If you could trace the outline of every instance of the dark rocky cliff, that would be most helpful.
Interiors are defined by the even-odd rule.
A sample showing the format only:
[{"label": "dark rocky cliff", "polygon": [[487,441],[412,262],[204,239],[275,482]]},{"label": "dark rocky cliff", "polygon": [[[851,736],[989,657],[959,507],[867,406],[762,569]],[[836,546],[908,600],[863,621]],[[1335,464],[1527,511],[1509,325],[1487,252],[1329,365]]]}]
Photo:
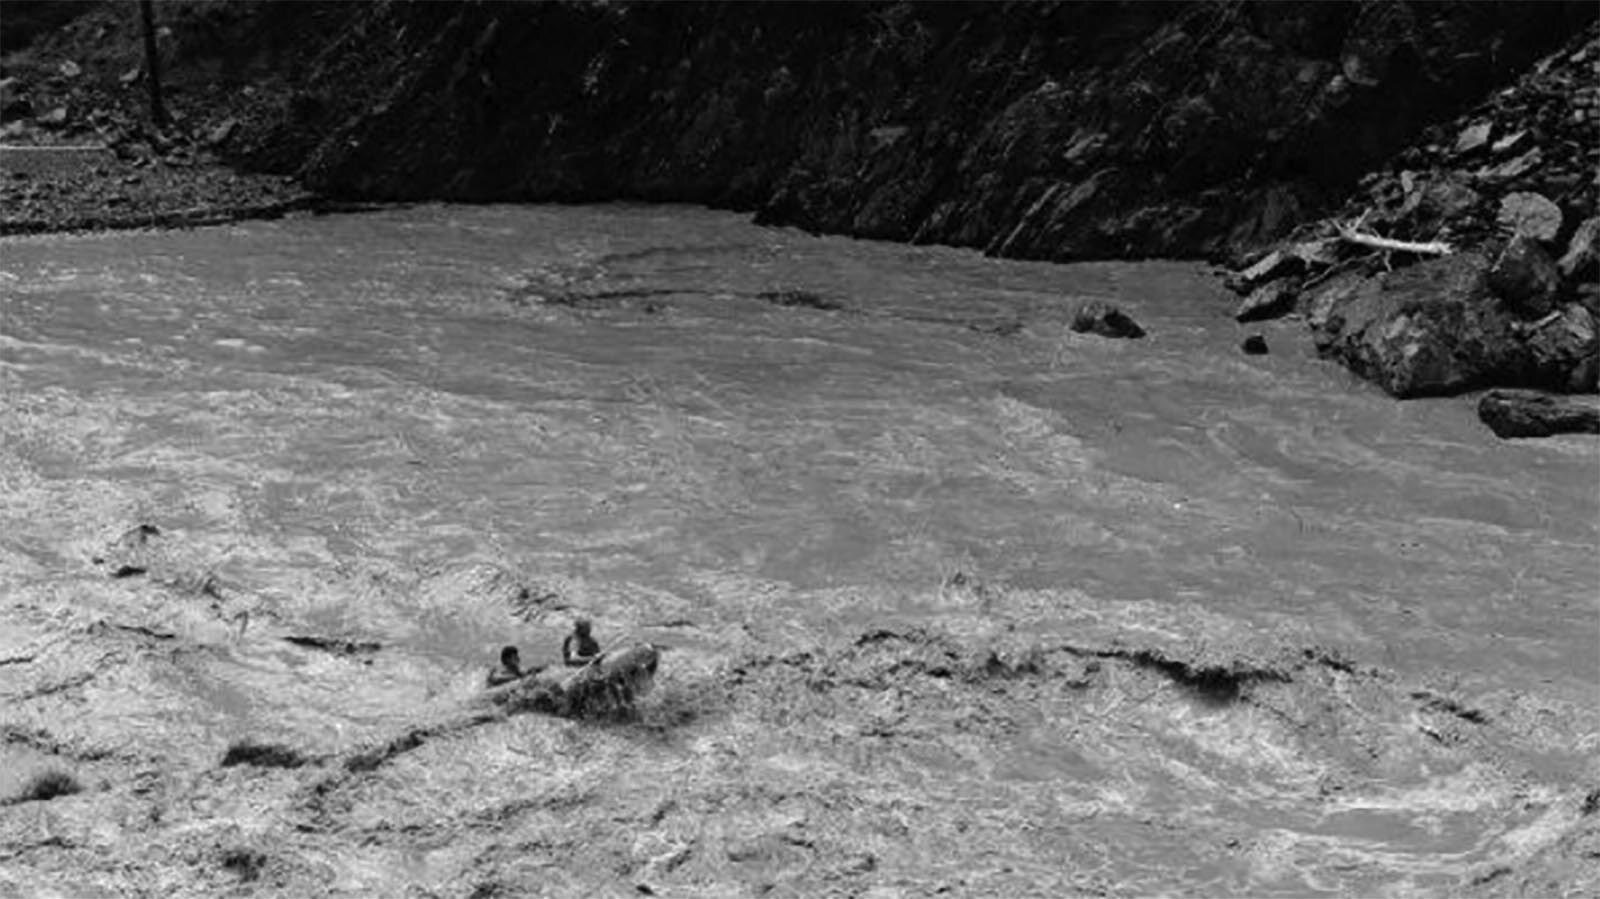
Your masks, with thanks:
[{"label": "dark rocky cliff", "polygon": [[285,4],[264,12],[267,33],[295,32],[302,43],[290,90],[255,115],[237,145],[236,160],[266,170],[298,173],[314,188],[345,197],[378,199],[691,201],[756,211],[762,221],[869,237],[971,246],[1008,257],[1055,259],[1156,256],[1239,257],[1342,201],[1362,173],[1414,140],[1429,124],[1450,119],[1579,30],[1596,15],[1592,4],[1450,3],[664,3],[476,3]]}]

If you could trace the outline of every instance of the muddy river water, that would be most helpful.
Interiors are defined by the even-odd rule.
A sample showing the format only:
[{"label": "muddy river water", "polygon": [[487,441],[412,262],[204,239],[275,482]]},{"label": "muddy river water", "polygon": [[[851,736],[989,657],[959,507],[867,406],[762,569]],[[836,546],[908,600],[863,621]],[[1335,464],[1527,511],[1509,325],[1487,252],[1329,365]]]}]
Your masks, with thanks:
[{"label": "muddy river water", "polygon": [[[0,892],[516,896],[527,892],[678,895],[1453,894],[1546,849],[1590,814],[1582,798],[1600,783],[1599,644],[1600,444],[1587,437],[1501,442],[1478,423],[1469,399],[1397,403],[1319,359],[1294,323],[1266,326],[1271,355],[1246,357],[1213,274],[1192,263],[1027,264],[950,250],[814,237],[692,207],[423,207],[182,231],[26,238],[0,242],[0,729],[0,795],[49,767],[73,771],[82,793],[0,808]],[[631,724],[520,717],[463,727],[432,725],[471,702],[502,643],[544,663],[580,614],[607,643],[646,639],[666,648],[657,688]],[[1136,342],[1069,333],[1072,310],[1087,298],[1119,303],[1151,332]],[[295,747],[299,766],[219,766],[225,746],[246,738]],[[119,534],[152,524],[145,572],[112,578]],[[417,734],[371,771],[343,764],[352,751]]]}]

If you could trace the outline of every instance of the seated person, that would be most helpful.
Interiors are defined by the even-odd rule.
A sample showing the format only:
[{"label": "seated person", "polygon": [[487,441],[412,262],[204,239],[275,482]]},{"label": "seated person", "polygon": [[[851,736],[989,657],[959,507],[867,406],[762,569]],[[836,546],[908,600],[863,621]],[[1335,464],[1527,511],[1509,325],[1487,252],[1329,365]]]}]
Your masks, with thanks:
[{"label": "seated person", "polygon": [[538,672],[534,671],[525,672],[521,669],[519,652],[516,646],[506,646],[501,650],[499,666],[491,670],[487,678],[487,686],[491,688],[506,684]]},{"label": "seated person", "polygon": [[590,634],[590,622],[586,619],[578,619],[574,624],[574,631],[566,637],[562,645],[562,653],[564,664],[570,667],[583,667],[597,660],[602,655],[599,645]]}]

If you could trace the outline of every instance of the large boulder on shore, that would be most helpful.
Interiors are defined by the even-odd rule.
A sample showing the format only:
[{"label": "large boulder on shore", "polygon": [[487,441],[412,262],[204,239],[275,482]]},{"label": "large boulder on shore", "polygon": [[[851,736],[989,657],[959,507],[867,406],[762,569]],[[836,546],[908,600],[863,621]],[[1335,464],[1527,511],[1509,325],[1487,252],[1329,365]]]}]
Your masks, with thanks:
[{"label": "large boulder on shore", "polygon": [[1519,233],[1509,242],[1488,272],[1490,286],[1506,305],[1524,317],[1537,318],[1548,314],[1554,307],[1560,286],[1560,274],[1555,263],[1535,239]]},{"label": "large boulder on shore", "polygon": [[1536,322],[1525,322],[1495,297],[1488,286],[1488,261],[1477,253],[1464,253],[1425,262],[1371,278],[1349,277],[1334,280],[1317,293],[1310,304],[1313,335],[1320,353],[1337,360],[1398,398],[1450,395],[1489,385],[1531,387],[1566,392],[1595,390],[1595,357],[1600,350],[1593,318],[1580,306],[1572,303]]},{"label": "large boulder on shore", "polygon": [[1479,418],[1501,438],[1542,437],[1565,433],[1600,433],[1600,400],[1550,395],[1534,391],[1516,390],[1493,390],[1484,395],[1478,405]]}]

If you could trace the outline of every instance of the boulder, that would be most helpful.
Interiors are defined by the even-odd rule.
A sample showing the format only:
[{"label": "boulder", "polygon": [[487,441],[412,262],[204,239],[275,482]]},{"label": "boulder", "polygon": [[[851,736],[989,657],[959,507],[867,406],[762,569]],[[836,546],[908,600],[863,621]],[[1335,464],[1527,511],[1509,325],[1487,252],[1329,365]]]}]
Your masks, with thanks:
[{"label": "boulder", "polygon": [[1592,312],[1579,303],[1571,303],[1537,322],[1519,327],[1525,352],[1519,362],[1521,371],[1509,374],[1508,381],[1535,384],[1563,392],[1595,392],[1600,374],[1600,340]]},{"label": "boulder", "polygon": [[1072,331],[1080,333],[1092,333],[1111,338],[1140,338],[1146,335],[1146,331],[1121,309],[1111,304],[1101,301],[1091,301],[1079,307],[1070,326]]},{"label": "boulder", "polygon": [[1511,316],[1489,299],[1483,275],[1488,263],[1475,254],[1461,254],[1425,262],[1377,277],[1334,285],[1335,294],[1331,300],[1317,302],[1312,334],[1320,353],[1336,359],[1398,398],[1462,392],[1480,383],[1484,361],[1473,356],[1501,356],[1506,338],[1485,340],[1482,335],[1509,335]]},{"label": "boulder", "polygon": [[229,118],[219,124],[209,132],[204,142],[208,146],[219,146],[227,142],[240,123],[236,118]]},{"label": "boulder", "polygon": [[1411,233],[1418,234],[1434,233],[1470,214],[1481,200],[1480,194],[1474,190],[1457,174],[1445,172],[1430,177],[1412,194],[1407,197],[1406,205],[1416,204],[1409,214],[1411,222]]},{"label": "boulder", "polygon": [[1311,322],[1317,349],[1398,398],[1455,394],[1486,385],[1524,386],[1562,391],[1591,389],[1595,351],[1594,320],[1580,304],[1571,304],[1533,324],[1516,317],[1491,295],[1487,281],[1488,261],[1476,253],[1463,253],[1424,262],[1372,278],[1334,280],[1313,298]]},{"label": "boulder", "polygon": [[1589,217],[1578,226],[1569,242],[1567,249],[1556,265],[1561,275],[1569,281],[1580,281],[1592,284],[1600,275],[1600,217]]},{"label": "boulder", "polygon": [[1480,169],[1474,173],[1478,179],[1489,182],[1506,182],[1524,175],[1538,167],[1543,160],[1543,152],[1538,146],[1501,164]]},{"label": "boulder", "polygon": [[1492,122],[1480,121],[1467,126],[1458,136],[1455,149],[1458,154],[1469,153],[1485,145],[1489,140],[1493,126]]},{"label": "boulder", "polygon": [[1259,334],[1255,334],[1245,338],[1241,345],[1242,351],[1248,355],[1263,355],[1268,353],[1268,346],[1263,336]]},{"label": "boulder", "polygon": [[1600,433],[1600,402],[1592,398],[1579,398],[1567,396],[1553,396],[1535,391],[1517,390],[1492,390],[1483,396],[1478,405],[1478,415],[1499,437],[1506,438],[1549,436],[1562,433]]},{"label": "boulder", "polygon": [[1525,235],[1541,241],[1553,241],[1561,229],[1563,218],[1560,207],[1541,194],[1529,192],[1515,192],[1506,195],[1502,200],[1498,216],[1499,223],[1514,235]]},{"label": "boulder", "polygon": [[1513,311],[1526,318],[1537,318],[1547,315],[1554,309],[1560,284],[1560,274],[1557,266],[1536,240],[1524,234],[1518,234],[1509,242],[1488,272],[1489,285],[1504,303]]},{"label": "boulder", "polygon": [[1280,280],[1262,285],[1254,290],[1241,302],[1234,315],[1236,321],[1243,323],[1277,318],[1294,311],[1298,290],[1286,280]]}]

